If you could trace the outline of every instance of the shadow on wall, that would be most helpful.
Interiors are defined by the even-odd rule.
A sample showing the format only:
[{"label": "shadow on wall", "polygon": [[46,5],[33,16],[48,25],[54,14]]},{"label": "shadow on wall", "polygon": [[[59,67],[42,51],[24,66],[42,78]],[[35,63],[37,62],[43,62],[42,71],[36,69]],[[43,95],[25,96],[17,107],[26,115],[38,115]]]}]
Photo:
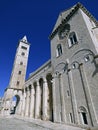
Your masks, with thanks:
[{"label": "shadow on wall", "polygon": [[95,59],[91,62],[94,63],[96,69],[95,70],[92,75],[93,78],[98,72],[98,65],[95,60]]}]

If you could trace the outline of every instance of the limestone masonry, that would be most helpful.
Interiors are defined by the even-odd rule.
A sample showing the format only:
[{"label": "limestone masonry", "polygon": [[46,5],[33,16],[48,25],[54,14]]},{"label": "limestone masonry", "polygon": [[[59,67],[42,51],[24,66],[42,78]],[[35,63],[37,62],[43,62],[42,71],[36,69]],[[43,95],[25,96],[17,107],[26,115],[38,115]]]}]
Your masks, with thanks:
[{"label": "limestone masonry", "polygon": [[[28,58],[29,50],[30,45],[25,35],[19,42],[15,58],[12,72],[9,84],[5,91],[3,101],[2,115],[9,115],[13,114],[22,116],[23,117],[28,117],[42,120],[47,121],[47,120],[58,123],[63,123],[69,125],[73,127],[76,126],[80,128],[98,127],[98,23],[97,21],[82,4],[78,3],[67,10],[60,13],[56,23],[50,36],[51,46],[51,59],[38,69],[34,72],[30,74],[29,78],[25,82],[25,78]],[[16,98],[18,100],[13,100]]]}]

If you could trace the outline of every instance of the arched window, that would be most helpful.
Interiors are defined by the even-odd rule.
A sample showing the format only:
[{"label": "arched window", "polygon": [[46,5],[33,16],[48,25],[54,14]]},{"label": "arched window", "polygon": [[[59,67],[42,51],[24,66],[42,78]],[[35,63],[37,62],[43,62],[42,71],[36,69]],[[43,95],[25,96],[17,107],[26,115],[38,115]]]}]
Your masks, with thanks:
[{"label": "arched window", "polygon": [[86,110],[82,105],[79,110],[80,114],[80,116],[82,124],[86,124],[87,126],[88,122],[87,117],[87,111]]},{"label": "arched window", "polygon": [[74,46],[72,45],[77,44],[77,38],[75,32],[71,32],[69,35],[69,37],[68,41],[69,47]]},{"label": "arched window", "polygon": [[58,44],[57,46],[56,53],[57,58],[58,57],[62,55],[62,48],[61,44]]}]

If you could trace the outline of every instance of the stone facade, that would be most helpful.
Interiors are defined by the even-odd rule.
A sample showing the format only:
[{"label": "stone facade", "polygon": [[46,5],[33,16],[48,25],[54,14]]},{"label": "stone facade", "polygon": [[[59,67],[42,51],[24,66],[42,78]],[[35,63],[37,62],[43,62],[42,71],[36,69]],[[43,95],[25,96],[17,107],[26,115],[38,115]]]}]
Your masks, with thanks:
[{"label": "stone facade", "polygon": [[[5,104],[10,94],[10,100],[13,96],[19,97],[19,106],[16,105],[16,107],[19,107],[15,113],[24,116],[37,119],[48,120],[55,122],[62,123],[70,124],[71,125],[95,127],[98,126],[98,23],[94,17],[90,14],[82,4],[78,3],[76,5],[60,14],[53,30],[50,36],[51,44],[51,59],[48,61],[36,71],[30,74],[29,78],[24,82],[24,78],[26,70],[28,56],[26,57],[26,62],[24,70],[24,76],[20,78],[22,85],[20,85],[19,89],[13,84],[17,79],[15,67],[11,73],[16,75],[10,79],[10,86],[5,93]],[[15,58],[14,66],[20,61]],[[26,50],[28,55],[29,49]],[[29,48],[29,44],[26,44],[28,47]],[[21,43],[18,44],[21,46]]]}]

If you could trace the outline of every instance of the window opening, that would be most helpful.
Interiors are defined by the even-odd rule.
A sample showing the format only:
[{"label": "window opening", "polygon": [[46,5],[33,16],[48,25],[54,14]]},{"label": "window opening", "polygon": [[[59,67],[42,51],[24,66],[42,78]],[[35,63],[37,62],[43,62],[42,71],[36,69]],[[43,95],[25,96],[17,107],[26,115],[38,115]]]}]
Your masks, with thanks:
[{"label": "window opening", "polygon": [[23,62],[20,62],[20,65],[23,65]]},{"label": "window opening", "polygon": [[21,72],[21,71],[19,71],[18,73],[20,76]]},{"label": "window opening", "polygon": [[84,58],[86,63],[87,62],[90,60],[89,56],[87,56]]},{"label": "window opening", "polygon": [[62,55],[62,47],[60,43],[57,47],[57,57]]},{"label": "window opening", "polygon": [[86,113],[84,112],[80,113],[82,114],[82,119],[83,117],[84,124],[88,124],[87,119]]},{"label": "window opening", "polygon": [[19,86],[19,82],[20,83],[18,80],[16,85]]},{"label": "window opening", "polygon": [[76,67],[75,62],[73,65],[72,63],[72,68],[75,69]]},{"label": "window opening", "polygon": [[73,120],[72,113],[69,114],[70,118],[70,122],[73,123]]},{"label": "window opening", "polygon": [[23,56],[26,54],[23,52],[20,54]]},{"label": "window opening", "polygon": [[67,92],[67,96],[70,96],[70,93],[68,89]]},{"label": "window opening", "polygon": [[71,32],[73,33],[70,33],[69,38],[69,47],[70,47],[77,43],[77,38],[75,32]]},{"label": "window opening", "polygon": [[87,112],[85,108],[81,106],[80,109],[80,114],[81,120],[83,124],[88,124],[87,116]]},{"label": "window opening", "polygon": [[23,46],[21,46],[22,49],[27,50],[27,47]]}]

